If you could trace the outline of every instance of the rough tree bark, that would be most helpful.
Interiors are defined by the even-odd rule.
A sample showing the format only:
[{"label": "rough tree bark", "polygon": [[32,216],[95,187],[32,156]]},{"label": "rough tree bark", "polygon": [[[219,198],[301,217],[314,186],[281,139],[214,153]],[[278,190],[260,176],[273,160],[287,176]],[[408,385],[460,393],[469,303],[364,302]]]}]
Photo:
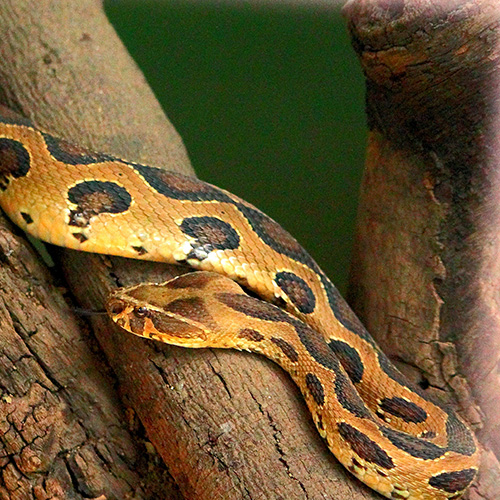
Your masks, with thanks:
[{"label": "rough tree bark", "polygon": [[[2,398],[0,404],[0,498],[19,499],[97,498],[102,499],[146,498],[193,499],[271,499],[378,498],[339,466],[318,436],[294,386],[278,368],[264,360],[240,353],[182,350],[148,342],[116,331],[103,317],[92,321],[93,335],[71,310],[74,298],[84,307],[99,310],[108,291],[118,285],[165,278],[179,272],[177,268],[53,249],[66,280],[56,271],[50,274],[20,232],[3,219],[0,228],[0,323],[2,331],[0,362]],[[142,77],[107,22],[98,1],[54,2],[47,0],[7,0],[0,3],[1,101],[33,119],[37,124],[75,142],[133,160],[188,173],[193,173],[180,139],[162,113]],[[353,2],[347,12],[359,52],[364,57],[363,40],[389,36],[367,22],[380,19],[380,9],[365,10],[368,2]],[[372,136],[368,168],[388,148],[386,163],[403,147],[383,139],[386,128],[378,124]],[[425,358],[433,360],[430,353],[445,353],[447,370],[454,356],[451,343],[439,337]],[[403,10],[396,16],[385,1],[386,24],[399,20],[397,35],[405,30]],[[365,312],[362,278],[356,273],[356,304]],[[449,371],[440,377],[427,375],[433,385],[446,387],[452,378]],[[425,311],[433,307],[430,296],[418,296]],[[390,291],[388,297],[400,304],[405,298]],[[149,442],[153,443],[167,467],[162,467]],[[411,166],[425,164],[414,151]],[[358,267],[372,273],[371,261]],[[401,258],[407,263],[412,260],[408,254]],[[493,498],[483,489],[483,498]],[[70,295],[60,285],[71,288]],[[428,210],[421,217],[429,219]]]},{"label": "rough tree bark", "polygon": [[499,35],[500,7],[496,0],[434,2],[427,0],[389,2],[385,0],[352,0],[344,7],[352,38],[367,79],[367,111],[370,131],[366,166],[361,195],[356,246],[352,266],[349,301],[381,345],[413,379],[437,398],[456,404],[461,413],[478,431],[485,449],[480,479],[471,494],[471,498],[499,498],[500,400],[498,365],[500,355],[499,278],[499,211],[498,168],[500,156],[498,115],[500,71]]}]

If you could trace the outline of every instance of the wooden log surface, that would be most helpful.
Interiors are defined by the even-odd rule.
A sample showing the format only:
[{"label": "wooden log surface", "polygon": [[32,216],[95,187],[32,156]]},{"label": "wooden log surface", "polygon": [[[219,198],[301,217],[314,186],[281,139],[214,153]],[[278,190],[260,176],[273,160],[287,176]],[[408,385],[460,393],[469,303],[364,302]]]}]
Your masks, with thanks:
[{"label": "wooden log surface", "polygon": [[500,354],[500,328],[498,308],[499,199],[498,192],[498,106],[500,5],[494,0],[434,2],[420,1],[351,0],[344,8],[353,42],[366,77],[369,138],[365,171],[361,192],[356,243],[352,264],[348,300],[382,347],[414,381],[445,403],[454,404],[462,415],[478,432],[485,449],[480,479],[471,492],[471,498],[496,498],[500,495],[498,459],[499,454],[500,392],[497,366]]}]

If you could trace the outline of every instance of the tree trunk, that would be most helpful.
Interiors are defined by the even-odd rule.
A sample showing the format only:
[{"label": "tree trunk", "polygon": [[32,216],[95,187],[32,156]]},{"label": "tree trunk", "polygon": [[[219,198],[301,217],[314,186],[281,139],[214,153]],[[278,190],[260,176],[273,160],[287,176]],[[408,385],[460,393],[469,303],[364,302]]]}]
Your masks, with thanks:
[{"label": "tree trunk", "polygon": [[462,415],[477,430],[484,447],[481,476],[471,493],[471,498],[498,498],[500,437],[500,389],[497,369],[500,355],[500,320],[498,306],[500,212],[498,174],[499,155],[498,90],[500,79],[498,50],[500,11],[497,0],[438,2],[422,1],[351,0],[345,7],[352,38],[367,80],[367,112],[370,131],[365,173],[361,193],[356,244],[353,258],[349,296],[350,303],[383,348],[414,381],[445,402],[455,404]]}]

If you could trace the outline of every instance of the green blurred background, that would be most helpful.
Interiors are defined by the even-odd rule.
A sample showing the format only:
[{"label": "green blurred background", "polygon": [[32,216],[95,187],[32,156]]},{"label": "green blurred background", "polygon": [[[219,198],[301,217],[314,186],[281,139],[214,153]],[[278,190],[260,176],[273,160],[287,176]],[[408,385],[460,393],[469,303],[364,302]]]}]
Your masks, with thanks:
[{"label": "green blurred background", "polygon": [[339,7],[299,5],[280,0],[274,4],[239,0],[224,2],[201,0],[182,1],[106,0],[104,4],[108,16],[184,141],[197,174],[202,179],[231,191],[256,205],[292,233],[308,250],[343,292],[345,289],[354,229],[358,192],[364,158],[366,135],[364,112],[364,82]]}]

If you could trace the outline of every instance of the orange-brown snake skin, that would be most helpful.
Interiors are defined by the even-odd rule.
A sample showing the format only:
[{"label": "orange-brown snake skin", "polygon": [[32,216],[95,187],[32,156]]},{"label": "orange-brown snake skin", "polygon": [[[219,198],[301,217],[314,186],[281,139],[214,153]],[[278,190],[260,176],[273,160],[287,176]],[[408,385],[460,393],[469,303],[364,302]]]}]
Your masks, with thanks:
[{"label": "orange-brown snake skin", "polygon": [[[0,114],[0,206],[17,225],[39,239],[73,249],[169,263],[185,263],[202,272],[190,273],[163,285],[143,284],[117,292],[108,300],[108,311],[113,320],[134,334],[186,347],[217,347],[241,349],[260,353],[279,363],[300,387],[318,430],[337,459],[361,481],[388,498],[417,500],[459,498],[473,481],[479,465],[479,449],[473,433],[450,408],[441,408],[427,399],[422,390],[411,385],[389,361],[309,254],[278,224],[251,205],[228,192],[195,179],[86,150],[34,128],[30,122],[1,107]],[[266,301],[247,296],[236,281]]]}]

